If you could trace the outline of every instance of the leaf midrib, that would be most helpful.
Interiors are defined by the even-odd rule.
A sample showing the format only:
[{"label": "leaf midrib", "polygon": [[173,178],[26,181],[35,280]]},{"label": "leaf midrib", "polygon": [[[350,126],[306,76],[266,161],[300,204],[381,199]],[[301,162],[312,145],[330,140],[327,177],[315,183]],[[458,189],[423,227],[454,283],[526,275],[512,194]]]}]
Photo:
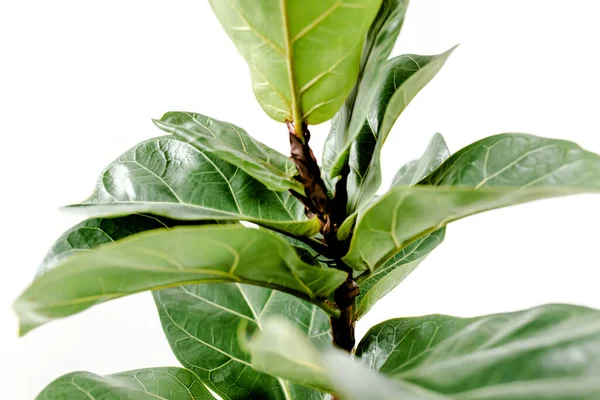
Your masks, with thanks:
[{"label": "leaf midrib", "polygon": [[302,111],[301,104],[299,104],[299,95],[296,83],[296,74],[293,62],[293,43],[290,37],[286,0],[280,0],[280,5],[282,16],[282,25],[284,33],[284,46],[286,66],[288,73],[288,82],[290,91],[291,99],[292,118],[296,132],[296,134],[300,134],[302,130]]}]

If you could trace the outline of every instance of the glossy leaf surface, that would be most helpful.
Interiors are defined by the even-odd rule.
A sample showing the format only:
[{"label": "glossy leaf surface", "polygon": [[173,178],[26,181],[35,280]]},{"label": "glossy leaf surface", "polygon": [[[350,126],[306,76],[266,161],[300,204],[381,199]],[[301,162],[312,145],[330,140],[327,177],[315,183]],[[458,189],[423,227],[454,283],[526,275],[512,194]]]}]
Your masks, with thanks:
[{"label": "glossy leaf surface", "polygon": [[441,315],[396,319],[386,321],[372,328],[359,344],[356,354],[374,369],[396,379],[413,384],[449,399],[488,400],[527,400],[550,399],[573,400],[600,398],[600,339],[600,312],[589,308],[564,305],[548,305],[514,313],[500,314],[466,319]]},{"label": "glossy leaf surface", "polygon": [[68,208],[81,211],[92,217],[125,215],[135,213],[149,213],[181,220],[244,220],[296,235],[311,236],[319,232],[320,224],[316,218],[309,220],[304,216],[304,206],[287,192],[272,191],[237,167],[227,163],[219,158],[172,137],[162,137],[148,140],[136,146],[117,159],[102,173],[92,196],[82,203]]},{"label": "glossy leaf surface", "polygon": [[330,347],[329,318],[317,307],[284,293],[259,287],[240,284],[213,284],[209,285],[191,285],[157,291],[154,295],[164,330],[174,353],[183,365],[196,373],[204,383],[222,397],[231,399],[252,398],[286,400],[296,399],[321,400],[325,397],[322,393],[252,369],[250,358],[239,341],[239,331],[242,326],[253,332],[262,329],[265,318],[279,315],[288,319],[320,348]]},{"label": "glossy leaf surface", "polygon": [[382,79],[378,82],[376,92],[366,120],[356,135],[352,135],[349,139],[350,153],[349,161],[350,172],[348,176],[348,190],[349,202],[348,211],[352,212],[367,201],[377,190],[381,183],[380,154],[386,139],[395,121],[413,99],[435,76],[440,70],[454,49],[452,49],[442,54],[435,56],[404,55],[389,60],[385,65],[382,71]]},{"label": "glossy leaf surface", "polygon": [[547,139],[525,134],[503,134],[484,139],[463,149],[448,159],[421,183],[434,186],[396,186],[374,204],[369,207],[360,218],[351,242],[350,250],[343,260],[356,271],[376,270],[389,258],[415,241],[457,219],[484,211],[534,200],[572,194],[600,191],[600,156],[584,150],[573,143],[560,140]]},{"label": "glossy leaf surface", "polygon": [[93,251],[80,253],[66,259],[42,275],[37,277],[15,304],[15,309],[20,318],[20,333],[24,334],[36,327],[52,320],[77,313],[99,303],[134,293],[190,283],[243,282],[285,291],[325,307],[324,301],[345,279],[344,273],[338,270],[317,268],[301,261],[291,245],[267,231],[247,228],[237,225],[232,226],[184,227],[152,231],[133,235],[116,243],[106,244]]},{"label": "glossy leaf surface", "polygon": [[249,65],[255,96],[268,115],[278,121],[292,121],[298,127],[303,123],[316,124],[329,120],[338,111],[351,90],[358,75],[362,47],[365,35],[379,8],[382,0],[273,0],[254,2],[239,0],[210,0],[211,6],[227,33]]},{"label": "glossy leaf surface", "polygon": [[[331,130],[326,141],[323,153],[323,166],[327,177],[334,177],[339,174],[347,160],[349,152],[348,139],[350,127],[355,130],[360,128],[365,120],[376,92],[378,83],[381,78],[381,70],[391,52],[403,24],[408,2],[407,0],[383,0],[380,9],[367,34],[363,48],[359,75],[355,86],[342,107],[332,122]],[[341,159],[334,170],[334,165],[339,155]]]},{"label": "glossy leaf surface", "polygon": [[52,382],[35,398],[38,400],[154,400],[158,399],[173,400],[211,400],[215,399],[202,384],[196,375],[186,369],[164,367],[135,370],[106,376],[102,376],[87,372],[76,372],[65,375]]},{"label": "glossy leaf surface", "polygon": [[217,120],[197,113],[179,112],[169,112],[160,119],[154,121],[159,128],[204,151],[214,155],[227,162],[238,167],[252,177],[262,183],[268,188],[275,191],[286,191],[292,188],[301,194],[304,190],[300,182],[293,178],[298,173],[294,164],[289,158],[255,139],[241,128],[227,122]]},{"label": "glossy leaf surface", "polygon": [[[250,370],[247,365],[249,358],[247,354],[240,350],[238,342],[238,326],[244,322],[253,329],[260,324],[260,318],[276,314],[286,316],[291,319],[310,336],[313,342],[323,346],[330,346],[329,319],[318,307],[281,292],[242,284],[213,284],[209,285],[189,285],[155,291],[154,296],[163,323],[163,327],[176,355],[182,363],[194,370],[201,381],[224,398],[254,394],[266,399],[290,398],[292,392],[301,398],[322,400],[323,394],[314,390],[299,386]],[[177,221],[149,215],[132,215],[118,218],[89,219],[73,227],[60,237],[49,252],[40,269],[41,274],[62,260],[79,252],[85,252],[104,244],[119,240],[142,231],[195,223],[195,221]],[[315,255],[302,243],[283,235],[278,235],[292,244],[302,259],[312,265],[320,265],[314,259]],[[224,358],[228,361],[213,369]],[[265,394],[264,388],[270,388]]]}]

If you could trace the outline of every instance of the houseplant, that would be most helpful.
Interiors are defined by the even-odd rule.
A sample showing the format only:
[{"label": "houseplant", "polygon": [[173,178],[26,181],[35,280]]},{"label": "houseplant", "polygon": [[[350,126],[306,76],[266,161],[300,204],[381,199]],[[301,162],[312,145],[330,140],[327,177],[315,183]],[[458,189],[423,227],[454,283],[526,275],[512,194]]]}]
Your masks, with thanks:
[{"label": "houseplant", "polygon": [[[271,289],[287,292],[316,304],[332,316],[336,342],[340,348],[352,348],[352,322],[366,313],[373,303],[407,275],[443,238],[443,227],[448,221],[482,210],[543,197],[598,189],[598,158],[569,143],[514,134],[488,138],[462,150],[449,159],[441,136],[435,136],[424,156],[399,172],[393,188],[379,200],[372,197],[379,182],[378,154],[393,121],[416,92],[438,71],[448,54],[435,57],[402,56],[383,64],[399,28],[405,4],[387,1],[377,17],[374,2],[361,2],[375,17],[366,39],[357,83],[351,66],[327,59],[334,47],[344,54],[363,39],[350,37],[339,22],[352,22],[352,27],[371,24],[366,11],[331,21],[324,17],[335,3],[286,37],[299,37],[296,55],[272,62],[273,44],[246,43],[243,35],[256,34],[231,20],[237,13],[215,2],[216,13],[252,64],[254,84],[260,103],[273,118],[290,121],[293,163],[247,136],[241,129],[196,114],[168,113],[156,125],[179,138],[165,137],[144,142],[121,157],[104,172],[94,195],[80,207],[99,217],[71,229],[54,247],[41,274],[17,304],[24,332],[50,319],[69,315],[98,302],[129,293],[185,283],[232,280],[237,283],[188,286],[154,292],[165,331],[180,360],[189,370],[149,370],[103,378],[81,373],[60,379],[45,390],[41,398],[74,398],[78,394],[105,392],[123,397],[142,396],[140,388],[169,398],[189,397],[187,386],[199,398],[206,395],[200,382],[227,398],[252,397],[313,398],[319,393],[288,382],[299,382],[351,398],[376,398],[377,390],[410,391],[406,398],[454,395],[467,398],[490,398],[489,388],[502,387],[523,398],[536,398],[549,391],[560,398],[594,398],[594,360],[566,357],[594,342],[594,311],[556,305],[513,315],[466,321],[442,316],[389,321],[371,331],[357,349],[356,355],[397,380],[388,383],[361,371],[361,379],[349,379],[355,366],[350,360],[316,354],[284,323],[268,319],[272,313],[292,317],[315,342],[326,347],[330,322],[316,307]],[[311,157],[303,123],[319,123],[338,110],[327,88],[346,102],[334,121],[321,175]],[[260,77],[261,71],[276,83],[284,82],[289,65],[311,76],[308,80],[299,75],[281,97]],[[246,9],[250,24],[265,14],[270,25],[277,20],[266,7],[260,15]],[[67,250],[95,247],[112,240],[119,243],[70,257]],[[285,236],[235,225],[240,220],[253,222]],[[469,362],[468,355],[484,363],[460,370],[448,361]],[[338,367],[325,367],[317,374],[300,366],[337,365],[344,361],[340,383]],[[270,362],[281,348],[297,363]],[[323,49],[304,49],[303,42],[314,43],[315,37],[327,44]],[[517,357],[515,348],[526,361],[548,366],[538,372]],[[289,21],[302,21],[290,1]],[[570,347],[548,345],[547,337],[568,343]],[[532,385],[532,378],[546,378],[549,386]],[[314,73],[314,59],[328,64]],[[266,38],[281,49],[275,32]],[[352,305],[356,282],[362,292]],[[355,279],[344,284],[349,267]],[[507,392],[495,392],[496,398],[508,398]],[[574,391],[564,381],[579,382]],[[192,225],[164,231],[155,228]],[[262,336],[254,332],[259,324],[264,328]],[[301,95],[290,96],[295,85]],[[240,329],[240,321],[247,321],[246,330]],[[325,29],[307,31],[309,25]],[[549,363],[562,355],[560,364]],[[572,391],[561,396],[561,387]],[[322,103],[332,109],[314,108]],[[244,332],[253,337],[247,344]],[[569,336],[583,331],[587,336]]]}]

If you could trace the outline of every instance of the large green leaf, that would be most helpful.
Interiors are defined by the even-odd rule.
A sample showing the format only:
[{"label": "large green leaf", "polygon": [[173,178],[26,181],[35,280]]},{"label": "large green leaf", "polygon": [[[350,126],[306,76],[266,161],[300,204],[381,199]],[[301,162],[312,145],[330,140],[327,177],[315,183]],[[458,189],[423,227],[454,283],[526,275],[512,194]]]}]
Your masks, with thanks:
[{"label": "large green leaf", "polygon": [[186,225],[210,223],[216,223],[212,221],[176,221],[168,218],[149,215],[135,214],[122,217],[112,218],[96,218],[88,219],[74,226],[58,238],[48,252],[38,269],[38,276],[64,261],[66,257],[71,256],[79,252],[89,251],[103,244],[112,243],[131,235],[149,230],[173,227],[177,225]]},{"label": "large green leaf", "polygon": [[73,372],[59,378],[47,386],[35,399],[40,400],[135,400],[154,400],[158,399],[173,400],[214,400],[214,398],[203,385],[195,374],[185,369],[179,368],[162,367],[136,370],[104,376],[97,375],[89,372]]},{"label": "large green leaf", "polygon": [[378,269],[372,273],[362,275],[356,280],[360,287],[360,294],[356,300],[356,318],[359,319],[363,316],[382,298],[386,295],[406,278],[409,274],[413,272],[429,253],[435,249],[443,240],[445,235],[445,228],[442,228],[418,240],[402,250],[386,262]]},{"label": "large green leaf", "polygon": [[291,189],[303,194],[303,186],[293,177],[299,173],[290,158],[256,140],[241,128],[229,123],[217,120],[197,113],[179,112],[168,112],[159,120],[154,121],[159,128],[174,135],[198,148],[199,150],[208,152],[239,168],[272,190],[279,191],[286,191]]},{"label": "large green leaf", "polygon": [[[454,49],[452,49],[442,54],[434,56],[405,55],[394,58],[387,62],[382,72],[383,78],[378,82],[377,89],[366,120],[355,136],[352,132],[349,140],[350,154],[349,161],[350,172],[348,176],[348,212],[352,212],[371,198],[381,184],[381,178],[380,157],[382,148],[395,121],[417,94],[432,80],[442,67]],[[439,147],[445,147],[443,142]]]},{"label": "large green leaf", "polygon": [[267,114],[278,121],[292,121],[298,128],[302,122],[309,124],[317,124],[330,119],[339,109],[351,90],[358,75],[362,46],[365,35],[379,8],[382,0],[267,0],[250,2],[241,0],[210,0],[213,10],[228,34],[250,67],[254,92],[257,99]]},{"label": "large green leaf", "polygon": [[548,305],[521,312],[493,315],[467,319],[438,315],[390,320],[373,327],[360,342],[355,354],[373,368],[398,380],[410,383],[452,399],[471,400],[518,400],[559,399],[563,400],[600,399],[600,311],[582,307],[563,305]]},{"label": "large green leaf", "polygon": [[[376,302],[386,295],[399,284],[423,261],[425,257],[443,241],[445,234],[445,227],[420,239],[402,250],[373,273],[365,273],[357,278],[357,282],[360,286],[360,294],[356,301],[356,316],[358,320],[363,316],[373,307]],[[423,179],[441,164],[450,155],[443,137],[439,134],[435,134],[421,158],[408,163],[399,170],[392,185],[407,185],[411,186]],[[347,235],[344,231],[350,227],[342,225],[337,235]],[[354,213],[352,217],[356,217],[358,213]]]},{"label": "large green leaf", "polygon": [[[315,341],[325,346],[331,343],[328,318],[318,307],[281,292],[269,289],[239,284],[213,284],[208,285],[192,285],[160,290],[154,293],[158,309],[164,323],[165,331],[178,358],[197,373],[201,380],[224,398],[234,398],[233,394],[256,394],[265,388],[273,388],[266,398],[285,398],[290,392],[299,393],[298,398],[323,399],[322,394],[248,369],[246,364],[233,361],[223,364],[218,370],[207,372],[225,353],[235,358],[248,359],[246,353],[239,351],[237,330],[242,321],[254,327],[255,313],[264,316],[275,314],[290,316]],[[133,215],[117,218],[89,219],[70,229],[57,240],[39,269],[42,274],[62,260],[79,252],[88,251],[103,244],[113,242],[142,231],[199,222],[176,221],[149,215]],[[278,235],[294,245],[297,253],[311,265],[319,265],[312,250],[303,243],[283,235]],[[193,340],[189,341],[189,335],[193,332]],[[213,334],[217,326],[219,335]],[[197,345],[206,342],[206,347]]]},{"label": "large green leaf", "polygon": [[407,383],[399,381],[393,381],[371,371],[361,364],[350,358],[348,354],[334,349],[324,351],[310,344],[307,340],[305,335],[286,321],[279,319],[270,319],[265,322],[263,331],[253,335],[247,346],[251,354],[252,366],[256,369],[294,382],[321,390],[336,394],[345,400],[380,400],[405,399],[426,400],[438,398],[428,396],[426,391]]},{"label": "large green leaf", "polygon": [[102,173],[92,196],[82,203],[68,208],[82,211],[91,216],[124,215],[135,213],[149,213],[181,220],[245,220],[281,231],[302,236],[312,236],[320,230],[320,224],[316,217],[309,221],[304,215],[304,206],[287,192],[278,192],[270,190],[237,167],[172,137],[162,137],[145,141],[126,152],[116,160]]},{"label": "large green leaf", "polygon": [[[351,127],[356,130],[364,123],[377,89],[377,84],[381,77],[381,70],[391,51],[402,26],[407,6],[409,0],[383,0],[379,11],[368,32],[363,48],[359,75],[356,84],[332,123],[331,130],[325,143],[323,154],[323,166],[327,178],[338,175],[347,159],[349,153],[348,138],[348,131]],[[333,170],[334,165],[338,156],[343,160],[337,168]]]},{"label": "large green leaf", "polygon": [[268,231],[233,225],[229,226],[188,227],[155,230],[134,235],[114,243],[106,244],[93,251],[79,253],[65,259],[42,275],[37,277],[15,304],[15,309],[20,318],[20,333],[24,334],[38,326],[50,321],[77,313],[99,303],[143,291],[152,290],[189,283],[234,282],[248,283],[285,291],[315,303],[333,312],[324,300],[346,279],[342,271],[314,267],[300,260],[292,246]]},{"label": "large green leaf", "polygon": [[240,284],[214,284],[210,285],[193,285],[161,290],[154,293],[163,328],[174,353],[183,365],[196,373],[205,384],[225,399],[262,399],[285,400],[298,399],[323,400],[323,393],[257,371],[251,368],[249,355],[245,352],[238,340],[240,327],[245,326],[252,331],[261,330],[264,319],[274,315],[287,317],[320,348],[331,347],[329,318],[317,307],[284,293],[263,288]]},{"label": "large green leaf", "polygon": [[395,186],[378,201],[365,210],[359,218],[345,262],[358,272],[375,270],[396,253],[420,238],[460,218],[488,210],[539,199],[579,193],[600,191],[600,156],[584,150],[575,144],[567,141],[547,139],[525,134],[503,134],[484,139],[465,148],[452,156],[421,183],[440,186]]}]

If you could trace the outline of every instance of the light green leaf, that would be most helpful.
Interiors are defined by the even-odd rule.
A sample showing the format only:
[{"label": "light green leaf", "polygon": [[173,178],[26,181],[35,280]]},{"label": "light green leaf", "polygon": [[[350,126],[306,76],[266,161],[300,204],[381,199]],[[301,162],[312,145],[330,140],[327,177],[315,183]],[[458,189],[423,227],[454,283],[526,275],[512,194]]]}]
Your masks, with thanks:
[{"label": "light green leaf", "polygon": [[116,160],[102,173],[92,196],[81,204],[70,206],[70,210],[79,210],[92,217],[126,215],[136,213],[148,213],[181,220],[243,220],[256,223],[283,232],[300,236],[314,236],[320,229],[320,223],[316,217],[309,221],[304,215],[304,206],[287,192],[278,192],[270,190],[237,167],[172,137],[162,137],[145,141],[128,151]]},{"label": "light green leaf", "polygon": [[455,220],[484,211],[539,199],[588,192],[600,192],[600,156],[584,150],[573,143],[560,140],[546,139],[524,134],[502,134],[485,139],[468,146],[452,156],[421,183],[428,185],[444,185],[436,186],[394,187],[378,201],[369,207],[360,218],[354,233],[348,254],[343,260],[357,272],[377,270],[389,258],[415,241]]},{"label": "light green leaf", "polygon": [[[213,284],[209,285],[190,285],[156,291],[154,295],[167,337],[172,345],[174,352],[181,362],[196,373],[202,382],[224,398],[254,394],[266,399],[285,399],[289,393],[297,394],[297,398],[323,400],[322,393],[253,371],[248,368],[249,356],[239,349],[237,332],[240,323],[244,322],[253,329],[261,322],[255,315],[264,316],[278,314],[292,317],[313,341],[321,346],[330,346],[329,318],[316,306],[284,293],[265,288],[239,284]],[[198,222],[178,221],[147,215],[133,215],[119,218],[90,219],[76,225],[59,238],[42,264],[40,274],[45,272],[60,261],[79,252],[85,252],[106,243],[119,240],[142,231]],[[313,252],[304,244],[286,236],[277,235],[295,245],[295,251],[312,265],[320,265],[314,259]],[[234,359],[240,359],[247,362],[238,362]],[[224,359],[229,362],[218,363]],[[258,393],[265,390],[269,393]]]},{"label": "light green leaf", "polygon": [[356,301],[356,318],[359,319],[367,313],[376,303],[404,280],[408,275],[414,271],[430,252],[434,250],[443,240],[445,236],[445,228],[442,228],[418,240],[402,250],[386,262],[378,269],[370,274],[367,273],[357,278],[357,282],[360,287],[360,294]]},{"label": "light green leaf", "polygon": [[149,215],[135,214],[122,217],[112,218],[95,218],[86,220],[74,226],[59,237],[48,252],[38,269],[37,274],[40,275],[62,262],[68,257],[80,252],[90,251],[100,245],[114,242],[137,233],[155,229],[167,228],[179,225],[198,225],[216,222],[212,221],[176,221],[168,218]]},{"label": "light green leaf", "polygon": [[363,39],[381,4],[381,0],[271,0],[256,2],[237,0],[210,0],[211,6],[227,33],[249,65],[255,96],[268,115],[278,121],[292,121],[298,128],[303,123],[316,124],[329,120],[339,109],[348,95],[358,75]]},{"label": "light green leaf", "polygon": [[563,400],[600,399],[600,311],[582,307],[565,305],[548,305],[524,311],[465,319],[441,315],[395,319],[384,322],[372,328],[358,345],[356,355],[375,369],[391,377],[439,394],[444,398],[466,400],[540,400],[559,399]]},{"label": "light green leaf", "polygon": [[294,164],[289,158],[255,139],[242,129],[232,124],[207,117],[197,113],[179,112],[169,112],[160,119],[154,121],[159,128],[168,133],[173,134],[182,140],[191,144],[201,151],[206,151],[239,168],[255,179],[261,182],[268,188],[275,191],[285,191],[292,189],[300,193],[304,192],[303,185],[293,177],[298,174]]},{"label": "light green leaf", "polygon": [[74,372],[63,376],[52,382],[37,396],[35,400],[88,400],[92,399],[105,400],[154,400],[158,399],[173,400],[214,400],[214,398],[202,384],[196,375],[186,369],[170,367],[161,367],[136,370],[104,376],[97,375],[89,372]]},{"label": "light green leaf", "polygon": [[[350,127],[357,129],[361,127],[364,122],[377,90],[377,84],[381,77],[381,70],[391,52],[404,21],[405,14],[408,4],[408,0],[383,0],[379,11],[368,32],[363,48],[359,75],[356,84],[332,123],[331,130],[326,141],[323,153],[323,168],[327,178],[339,175],[347,159],[348,154],[340,154],[347,145]],[[339,166],[334,170],[334,165],[338,156],[342,158]]]},{"label": "light green leaf", "polygon": [[437,132],[431,140],[423,155],[420,159],[411,161],[399,169],[392,182],[392,186],[412,186],[424,179],[450,157],[450,153],[442,135]]},{"label": "light green leaf", "polygon": [[322,351],[308,342],[305,334],[285,320],[280,318],[266,319],[262,331],[255,333],[246,345],[251,355],[252,368],[310,387],[325,391],[332,392],[328,374],[322,360]]},{"label": "light green leaf", "polygon": [[[426,256],[442,242],[445,236],[445,227],[418,240],[402,250],[388,261],[372,274],[366,273],[357,278],[357,282],[360,286],[360,295],[356,301],[356,315],[358,320],[364,315],[382,298],[398,285],[423,261]],[[407,185],[412,186],[427,176],[441,164],[450,155],[443,137],[439,134],[435,134],[421,158],[408,163],[399,170],[392,185]]]},{"label": "light green leaf", "polygon": [[348,176],[348,212],[352,212],[368,201],[377,190],[381,183],[380,157],[382,148],[395,121],[413,99],[437,74],[455,48],[436,56],[403,55],[392,59],[387,62],[382,72],[383,78],[378,82],[377,89],[366,120],[355,135],[351,130],[348,145],[350,153],[349,161],[350,172]]},{"label": "light green leaf", "polygon": [[358,213],[356,212],[347,217],[340,226],[338,230],[337,235],[338,240],[343,241],[347,240],[351,235],[358,217]]},{"label": "light green leaf", "polygon": [[267,320],[262,331],[253,335],[247,346],[251,354],[252,364],[254,368],[290,381],[336,394],[345,400],[371,400],[396,399],[435,400],[439,397],[427,396],[427,392],[417,387],[400,381],[393,381],[368,370],[365,366],[350,358],[349,354],[333,349],[326,351],[321,350],[309,343],[304,335],[287,321],[277,318]]},{"label": "light green leaf", "polygon": [[260,331],[265,319],[277,315],[290,319],[296,327],[310,337],[311,342],[321,348],[331,347],[329,319],[318,307],[284,293],[259,287],[240,284],[214,284],[210,285],[191,285],[157,291],[154,296],[164,330],[174,353],[183,365],[196,373],[204,383],[222,397],[234,399],[249,398],[283,400],[299,399],[322,400],[325,396],[321,392],[254,370],[250,365],[250,357],[244,350],[238,340],[241,325],[252,331]]},{"label": "light green leaf", "polygon": [[301,261],[292,247],[281,239],[267,231],[234,225],[230,226],[186,227],[156,230],[133,235],[118,242],[104,245],[93,251],[80,253],[66,259],[42,275],[37,277],[14,305],[20,320],[20,331],[22,335],[39,326],[54,319],[61,318],[80,312],[96,304],[135,293],[190,283],[231,282],[248,283],[284,291],[305,299],[333,312],[325,300],[345,279],[345,274],[338,270],[317,268]]}]

